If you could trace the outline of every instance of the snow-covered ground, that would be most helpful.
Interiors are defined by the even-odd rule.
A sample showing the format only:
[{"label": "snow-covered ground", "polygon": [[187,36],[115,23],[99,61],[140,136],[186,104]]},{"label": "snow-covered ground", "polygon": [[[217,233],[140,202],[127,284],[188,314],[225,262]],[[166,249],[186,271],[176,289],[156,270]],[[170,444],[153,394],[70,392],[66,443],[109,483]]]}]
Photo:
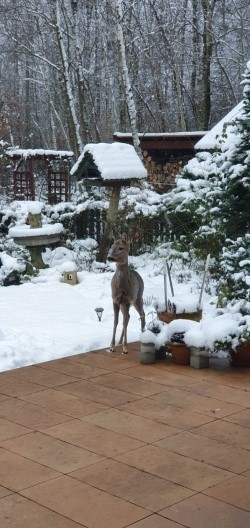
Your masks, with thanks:
[{"label": "snow-covered ground", "polygon": [[[38,276],[30,282],[17,286],[0,287],[0,371],[81,353],[100,348],[108,347],[110,343],[113,323],[113,308],[112,304],[110,282],[116,265],[111,265],[110,270],[101,272],[87,271],[78,271],[78,277],[79,283],[74,286],[62,282],[62,272],[66,265],[61,263],[56,264],[52,267],[41,271]],[[153,304],[156,299],[164,302],[163,260],[151,258],[148,254],[140,257],[132,257],[128,260],[136,265],[136,269],[143,276],[145,287],[144,295],[146,320],[149,324],[156,315]],[[187,283],[180,283],[173,273],[175,295],[184,299],[186,294],[191,291],[198,297],[202,279],[195,277]],[[130,312],[131,316],[128,329],[128,341],[137,341],[140,337],[140,324],[139,317],[135,309],[131,308]],[[212,299],[205,293],[204,298],[204,313],[212,315],[214,308],[210,303]],[[104,309],[101,322],[99,322],[95,310],[96,306]],[[120,338],[121,326],[121,317],[116,337]]]}]

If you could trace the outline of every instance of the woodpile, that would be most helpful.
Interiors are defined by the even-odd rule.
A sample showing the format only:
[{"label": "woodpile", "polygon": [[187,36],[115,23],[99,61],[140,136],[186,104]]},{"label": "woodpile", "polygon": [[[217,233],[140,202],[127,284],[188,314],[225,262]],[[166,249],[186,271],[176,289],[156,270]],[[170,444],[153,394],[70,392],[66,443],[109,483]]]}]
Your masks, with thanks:
[{"label": "woodpile", "polygon": [[143,150],[143,154],[145,166],[148,172],[148,179],[150,183],[154,186],[156,191],[162,192],[166,192],[170,190],[174,187],[176,175],[180,173],[182,169],[183,163],[181,160],[175,161],[169,161],[164,163],[160,163],[153,160],[151,155],[147,150]]}]

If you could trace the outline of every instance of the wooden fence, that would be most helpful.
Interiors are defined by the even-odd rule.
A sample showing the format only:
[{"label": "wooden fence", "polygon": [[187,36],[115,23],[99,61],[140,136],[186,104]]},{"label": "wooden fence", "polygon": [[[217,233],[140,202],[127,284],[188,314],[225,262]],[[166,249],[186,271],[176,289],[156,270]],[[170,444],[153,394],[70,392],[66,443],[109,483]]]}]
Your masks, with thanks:
[{"label": "wooden fence", "polygon": [[[124,219],[118,220],[117,225],[117,230],[119,233],[128,232],[131,240],[131,255],[137,255],[146,251],[157,244],[169,240],[169,232],[167,223],[163,213],[156,217],[138,217],[124,221]],[[105,213],[97,209],[82,211],[75,219],[73,229],[78,239],[89,237],[95,239],[99,245],[103,234],[105,222]]]}]

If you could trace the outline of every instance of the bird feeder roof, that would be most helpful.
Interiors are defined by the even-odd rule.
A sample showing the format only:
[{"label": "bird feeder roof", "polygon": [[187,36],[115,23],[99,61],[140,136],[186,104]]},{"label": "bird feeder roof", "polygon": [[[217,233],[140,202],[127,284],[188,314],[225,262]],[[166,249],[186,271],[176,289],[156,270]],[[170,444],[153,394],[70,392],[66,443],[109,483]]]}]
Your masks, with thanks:
[{"label": "bird feeder roof", "polygon": [[133,180],[137,179],[139,180],[147,177],[147,172],[142,162],[136,152],[133,146],[117,142],[111,143],[112,144],[107,143],[87,144],[84,149],[82,154],[71,170],[71,175],[73,175],[80,179],[84,178],[106,183],[111,182],[121,182],[121,184]]}]

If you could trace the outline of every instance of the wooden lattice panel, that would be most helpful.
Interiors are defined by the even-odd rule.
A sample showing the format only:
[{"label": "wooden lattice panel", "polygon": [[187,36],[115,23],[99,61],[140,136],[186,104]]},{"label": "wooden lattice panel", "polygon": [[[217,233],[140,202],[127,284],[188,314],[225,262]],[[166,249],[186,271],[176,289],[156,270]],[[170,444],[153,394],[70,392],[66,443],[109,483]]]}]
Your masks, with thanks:
[{"label": "wooden lattice panel", "polygon": [[50,204],[54,204],[58,203],[62,201],[67,201],[69,192],[69,180],[67,171],[52,171],[50,170],[48,174],[48,200]]},{"label": "wooden lattice panel", "polygon": [[14,199],[22,200],[27,199],[34,200],[35,198],[34,179],[33,174],[27,171],[20,172],[16,171],[14,171],[13,178],[13,189]]}]

